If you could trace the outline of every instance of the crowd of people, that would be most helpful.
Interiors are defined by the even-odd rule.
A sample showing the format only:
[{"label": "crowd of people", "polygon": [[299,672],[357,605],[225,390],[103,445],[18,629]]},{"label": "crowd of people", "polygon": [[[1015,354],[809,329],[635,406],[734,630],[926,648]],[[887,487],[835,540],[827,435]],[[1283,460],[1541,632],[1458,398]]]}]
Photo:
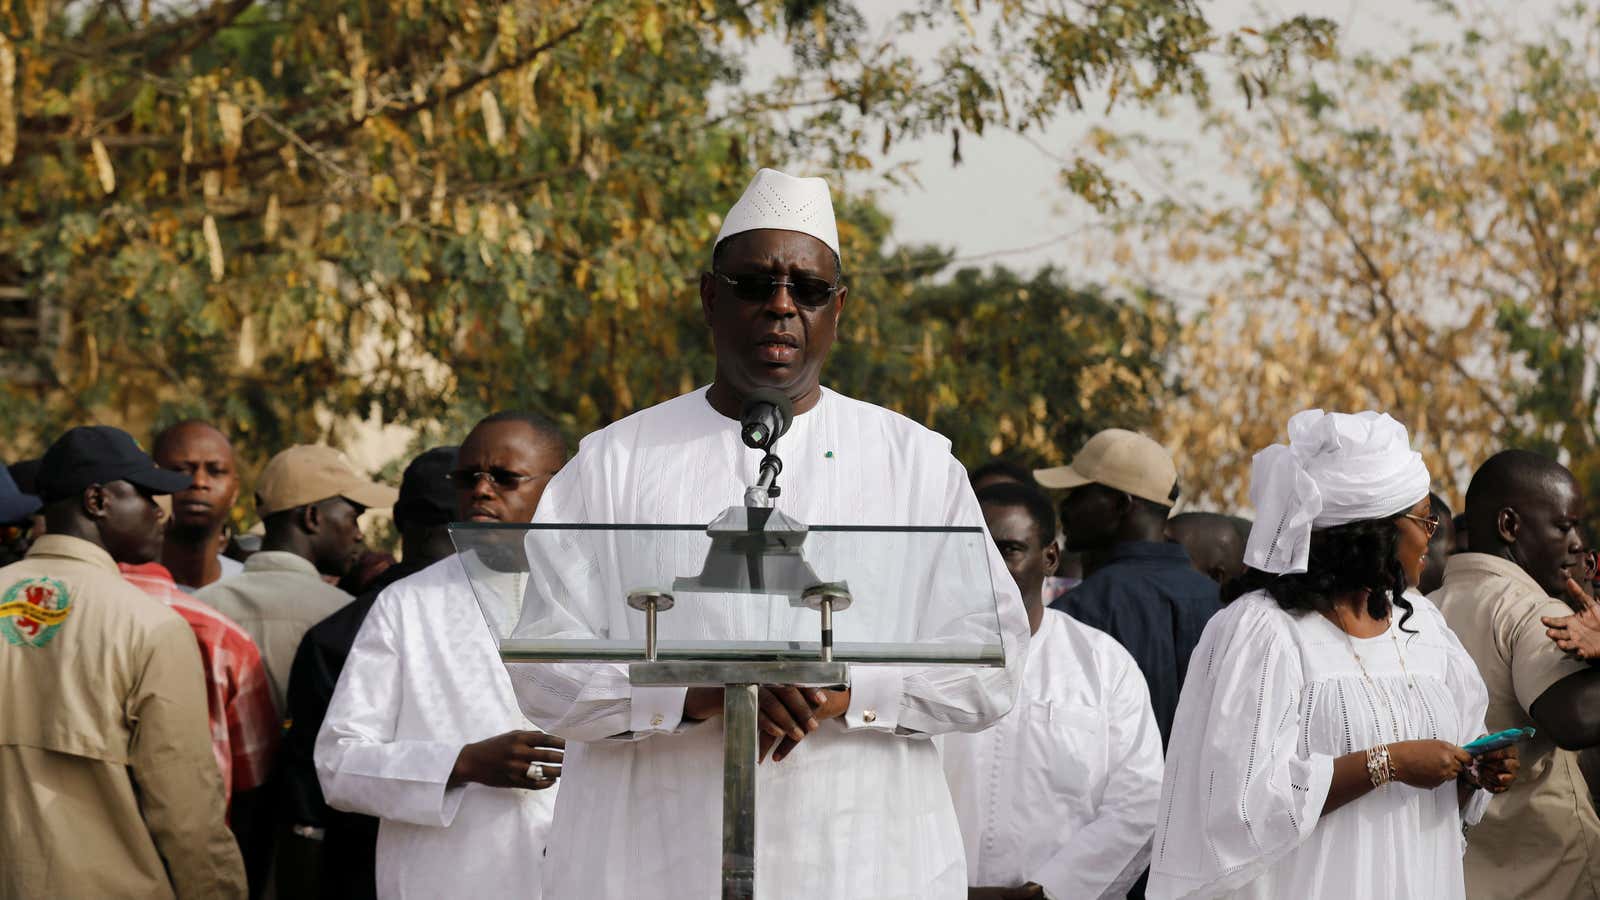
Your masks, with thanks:
[{"label": "crowd of people", "polygon": [[[779,510],[806,523],[983,526],[1003,667],[853,666],[846,687],[761,686],[756,895],[766,898],[1600,898],[1600,824],[1584,771],[1600,736],[1600,611],[1580,485],[1556,459],[1510,448],[1482,462],[1454,517],[1402,424],[1383,412],[1300,412],[1253,462],[1250,519],[1174,509],[1184,497],[1173,454],[1145,434],[1108,428],[1069,452],[1071,464],[1035,470],[1005,459],[963,469],[946,440],[905,417],[827,389],[821,376],[848,293],[827,184],[763,169],[723,223],[699,292],[718,362],[711,384],[585,436],[576,453],[549,418],[515,410],[484,417],[456,445],[431,448],[409,461],[397,489],[365,478],[334,448],[303,444],[278,451],[253,479],[259,536],[231,533],[242,474],[224,423],[184,421],[150,436],[148,454],[125,430],[85,424],[56,437],[40,458],[0,469],[0,897],[720,897],[722,698],[719,688],[631,685],[625,664],[505,664],[447,528],[452,523],[707,523],[756,479],[756,459],[738,434],[743,400],[770,387],[794,403]],[[641,627],[613,597],[617,561],[587,556],[489,573],[516,597],[536,578],[570,593],[573,636],[637,641]],[[367,508],[393,508],[399,559],[367,549],[359,519]],[[942,639],[909,592],[872,601],[907,605],[914,640]],[[705,616],[703,638],[725,636],[725,624]]]}]

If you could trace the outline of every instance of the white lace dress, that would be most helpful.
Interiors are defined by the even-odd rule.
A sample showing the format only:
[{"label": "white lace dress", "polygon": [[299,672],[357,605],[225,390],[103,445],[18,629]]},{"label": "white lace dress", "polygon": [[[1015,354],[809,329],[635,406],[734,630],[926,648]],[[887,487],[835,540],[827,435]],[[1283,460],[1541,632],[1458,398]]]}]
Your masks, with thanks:
[{"label": "white lace dress", "polygon": [[1453,782],[1428,791],[1395,782],[1321,817],[1336,757],[1380,744],[1432,738],[1462,744],[1484,733],[1487,692],[1474,664],[1432,603],[1410,591],[1406,597],[1416,608],[1402,632],[1398,608],[1385,635],[1353,639],[1318,613],[1290,614],[1262,591],[1240,597],[1212,619],[1194,653],[1169,744],[1147,896],[1154,898],[1227,897],[1322,900],[1404,897],[1414,900],[1463,898],[1463,823],[1480,819],[1490,796],[1480,790],[1463,810]]}]

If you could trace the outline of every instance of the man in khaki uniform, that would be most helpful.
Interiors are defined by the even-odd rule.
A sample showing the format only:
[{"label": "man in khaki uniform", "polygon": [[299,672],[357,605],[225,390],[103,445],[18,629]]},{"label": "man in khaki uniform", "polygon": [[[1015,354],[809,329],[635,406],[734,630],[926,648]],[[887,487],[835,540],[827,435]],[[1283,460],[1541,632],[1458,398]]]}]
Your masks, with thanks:
[{"label": "man in khaki uniform", "polygon": [[1491,731],[1532,725],[1539,733],[1521,748],[1521,774],[1509,790],[1494,800],[1482,822],[1468,833],[1466,883],[1469,897],[1490,900],[1600,897],[1600,828],[1576,752],[1600,744],[1600,671],[1564,653],[1547,635],[1543,617],[1564,617],[1572,611],[1557,598],[1568,589],[1568,574],[1578,570],[1583,542],[1577,527],[1584,514],[1582,494],[1569,471],[1551,459],[1526,451],[1510,450],[1493,456],[1474,474],[1466,498],[1469,551],[1448,558],[1442,587],[1430,596],[1478,666],[1490,693],[1486,721]]},{"label": "man in khaki uniform", "polygon": [[351,602],[354,597],[322,580],[323,575],[341,577],[348,573],[364,551],[364,539],[357,519],[366,508],[391,508],[398,495],[397,490],[359,476],[340,452],[320,445],[296,445],[271,458],[257,482],[256,508],[266,530],[261,549],[247,560],[242,573],[214,583],[196,593],[196,598],[227,615],[248,632],[260,649],[271,683],[274,704],[281,715],[285,711],[287,685],[294,656],[307,629]]},{"label": "man in khaki uniform", "polygon": [[152,497],[187,487],[188,476],[159,470],[126,433],[106,426],[70,430],[45,453],[38,479],[49,528],[22,560],[0,571],[0,898],[231,898],[245,895],[244,873],[237,848],[224,820],[223,789],[211,746],[204,678],[195,639],[184,619],[119,576],[116,562],[145,563],[160,552],[162,513]]}]

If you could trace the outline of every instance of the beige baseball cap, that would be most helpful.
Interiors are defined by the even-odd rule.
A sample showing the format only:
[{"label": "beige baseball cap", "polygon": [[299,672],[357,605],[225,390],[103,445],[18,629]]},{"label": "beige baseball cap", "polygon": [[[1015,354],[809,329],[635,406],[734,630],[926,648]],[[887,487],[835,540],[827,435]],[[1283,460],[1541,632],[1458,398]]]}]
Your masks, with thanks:
[{"label": "beige baseball cap", "polygon": [[257,482],[256,497],[257,516],[263,517],[337,496],[367,508],[391,508],[397,500],[398,490],[359,476],[345,455],[332,448],[319,445],[296,445],[275,455],[264,468]]},{"label": "beige baseball cap", "polygon": [[1079,451],[1070,465],[1034,470],[1034,476],[1042,487],[1050,489],[1068,489],[1091,483],[1097,483],[1164,506],[1171,506],[1176,499],[1173,495],[1177,480],[1175,464],[1167,450],[1154,440],[1141,434],[1123,429],[1106,429],[1092,436]]}]

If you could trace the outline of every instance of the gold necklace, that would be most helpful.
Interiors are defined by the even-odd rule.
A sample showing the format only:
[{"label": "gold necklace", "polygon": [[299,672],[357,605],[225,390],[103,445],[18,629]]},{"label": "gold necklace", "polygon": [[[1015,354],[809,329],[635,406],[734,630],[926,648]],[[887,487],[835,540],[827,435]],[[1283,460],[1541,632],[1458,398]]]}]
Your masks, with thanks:
[{"label": "gold necklace", "polygon": [[[1409,689],[1417,690],[1414,680],[1410,675],[1405,661],[1402,647],[1400,643],[1387,622],[1385,631],[1393,642],[1398,660]],[[1341,613],[1339,622],[1335,623],[1347,639],[1347,645],[1360,666],[1364,677],[1371,681],[1360,655],[1355,649],[1351,634],[1344,624],[1344,617]]]},{"label": "gold necklace", "polygon": [[[1417,690],[1417,686],[1408,669],[1401,644],[1391,630],[1386,630],[1395,647],[1397,657],[1409,690]],[[1360,654],[1356,651],[1352,636],[1340,625],[1341,631],[1343,631],[1347,640],[1347,645],[1361,668],[1364,677],[1371,683],[1371,677],[1367,672]]]},{"label": "gold necklace", "polygon": [[[1375,695],[1381,695],[1386,709],[1390,716],[1393,738],[1396,742],[1401,739],[1398,721],[1394,708],[1386,692],[1381,692],[1365,666],[1364,661],[1355,647],[1351,633],[1344,627],[1342,615],[1341,620],[1337,625],[1346,638],[1348,648],[1357,662],[1363,677]],[[1416,686],[1405,663],[1402,649],[1392,630],[1387,632],[1394,643],[1398,659],[1409,689],[1415,691]]]}]

